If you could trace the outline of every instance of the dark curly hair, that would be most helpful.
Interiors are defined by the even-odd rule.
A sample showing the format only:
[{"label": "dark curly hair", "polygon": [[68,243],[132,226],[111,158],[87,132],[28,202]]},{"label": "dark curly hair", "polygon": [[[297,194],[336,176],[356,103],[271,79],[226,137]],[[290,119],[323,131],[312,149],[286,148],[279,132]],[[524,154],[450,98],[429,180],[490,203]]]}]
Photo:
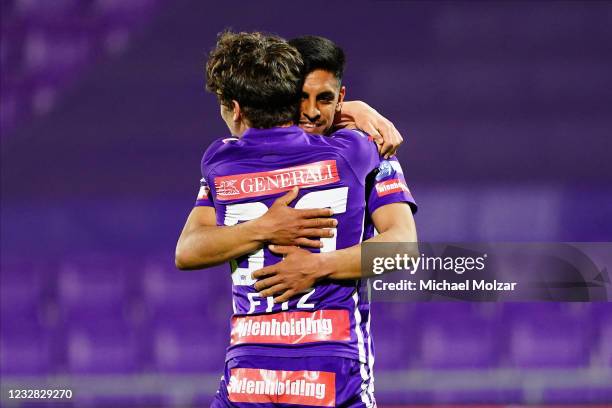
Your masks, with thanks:
[{"label": "dark curly hair", "polygon": [[345,62],[345,56],[344,51],[340,47],[330,40],[324,37],[307,35],[291,39],[287,42],[299,51],[304,62],[304,74],[305,76],[318,69],[324,70],[334,74],[340,84],[343,77]]},{"label": "dark curly hair", "polygon": [[250,127],[259,128],[268,128],[292,122],[299,118],[299,105],[303,80],[303,62],[299,52],[282,38],[257,32],[249,33],[235,33],[226,31],[219,34],[216,47],[210,52],[206,66],[207,83],[206,88],[217,95],[221,104],[231,108],[233,99],[237,101]]}]

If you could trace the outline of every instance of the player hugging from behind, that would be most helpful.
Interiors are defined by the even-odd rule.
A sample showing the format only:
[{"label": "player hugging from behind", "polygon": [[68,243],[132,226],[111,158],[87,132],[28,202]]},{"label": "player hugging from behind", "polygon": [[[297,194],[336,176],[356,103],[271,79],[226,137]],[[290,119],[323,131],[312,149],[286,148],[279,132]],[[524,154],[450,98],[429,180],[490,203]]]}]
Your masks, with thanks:
[{"label": "player hugging from behind", "polygon": [[[204,153],[201,164],[202,177],[197,200],[177,243],[176,262],[179,269],[199,269],[231,261],[233,311],[230,342],[225,359],[225,371],[212,407],[275,406],[279,404],[320,407],[375,407],[373,391],[373,362],[368,293],[362,284],[360,249],[361,242],[417,242],[412,212],[417,210],[398,161],[392,155],[401,139],[391,124],[363,103],[344,102],[345,87],[341,85],[345,53],[329,40],[319,37],[301,37],[288,42],[278,37],[256,33],[223,32],[206,64],[207,88],[218,96],[221,115],[233,137],[215,140]],[[355,124],[373,134],[376,144],[369,135],[349,127]]]}]

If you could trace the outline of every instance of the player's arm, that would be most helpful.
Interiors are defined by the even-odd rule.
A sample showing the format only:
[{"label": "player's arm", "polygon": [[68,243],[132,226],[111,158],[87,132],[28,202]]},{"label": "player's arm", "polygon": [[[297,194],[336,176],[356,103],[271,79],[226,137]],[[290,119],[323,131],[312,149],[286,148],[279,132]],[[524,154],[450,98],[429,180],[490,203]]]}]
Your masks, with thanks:
[{"label": "player's arm", "polygon": [[333,214],[329,208],[313,209],[294,209],[288,205],[297,197],[298,189],[294,188],[283,196],[279,197],[262,217],[231,226],[217,226],[214,206],[197,206],[191,212],[181,233],[176,247],[175,262],[178,269],[187,270],[204,268],[216,265],[255,251],[269,243],[281,245],[297,245],[320,248],[322,243],[317,238],[333,236],[330,228],[337,226],[337,220],[328,217]]},{"label": "player's arm", "polygon": [[336,129],[348,127],[349,128],[358,128],[366,132],[373,138],[377,145],[379,152],[384,158],[388,158],[396,153],[403,140],[402,136],[395,127],[393,123],[387,119],[374,109],[364,102],[360,101],[344,101],[340,112],[334,119],[334,126]]},{"label": "player's arm", "polygon": [[[285,246],[269,248],[274,252],[285,255],[285,259],[279,263],[254,272],[253,277],[260,280],[254,285],[259,292],[262,297],[276,295],[275,303],[284,302],[296,294],[311,287],[318,281],[324,279],[342,280],[349,279],[358,279],[363,277],[361,261],[361,244],[347,248],[326,253],[314,254],[306,250],[296,247]],[[372,220],[380,234],[363,242],[417,242],[416,227],[410,206],[404,202],[398,202],[385,205],[376,209],[372,215]],[[415,244],[413,251],[409,256],[418,257],[418,250]]]},{"label": "player's arm", "polygon": [[[379,232],[379,234],[365,241],[366,243],[381,242],[396,242],[417,243],[417,237],[416,226],[410,206],[406,203],[399,202],[385,205],[377,209],[372,215],[373,224]],[[362,243],[345,249],[319,254],[322,258],[322,266],[324,271],[323,278],[339,280],[350,279],[358,279],[364,277],[361,262],[361,255]],[[416,246],[405,248],[413,250],[408,255],[417,258],[419,254]]]},{"label": "player's arm", "polygon": [[175,258],[176,267],[182,270],[199,269],[219,264],[228,260],[259,249],[263,245],[264,234],[256,229],[254,221],[242,223],[232,226],[216,226],[216,216],[214,207],[199,206],[192,209],[179,238],[176,249]]}]

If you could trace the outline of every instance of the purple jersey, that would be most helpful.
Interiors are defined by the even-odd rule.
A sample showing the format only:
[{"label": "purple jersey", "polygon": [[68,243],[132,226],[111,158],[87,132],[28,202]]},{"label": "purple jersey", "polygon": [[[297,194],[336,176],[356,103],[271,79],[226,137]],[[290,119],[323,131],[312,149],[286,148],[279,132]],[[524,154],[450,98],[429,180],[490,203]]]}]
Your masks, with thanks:
[{"label": "purple jersey", "polygon": [[[299,195],[292,204],[296,209],[331,207],[338,222],[334,237],[322,239],[322,253],[359,244],[366,233],[367,215],[381,206],[393,202],[414,202],[395,161],[381,161],[375,146],[365,134],[352,130],[341,130],[328,137],[309,135],[297,126],[266,129],[250,129],[239,139],[234,138],[219,140],[212,144],[203,156],[201,186],[196,205],[214,206],[218,225],[233,225],[262,216],[277,198],[296,185],[300,187]],[[332,356],[352,358],[367,364],[370,351],[368,298],[363,297],[359,281],[320,281],[314,288],[281,304],[274,304],[272,297],[260,298],[253,286],[252,271],[280,262],[281,258],[265,248],[231,261],[234,313],[232,318],[231,339],[226,359],[250,355],[277,357],[316,356]],[[372,173],[372,191],[366,191],[366,179]]]}]

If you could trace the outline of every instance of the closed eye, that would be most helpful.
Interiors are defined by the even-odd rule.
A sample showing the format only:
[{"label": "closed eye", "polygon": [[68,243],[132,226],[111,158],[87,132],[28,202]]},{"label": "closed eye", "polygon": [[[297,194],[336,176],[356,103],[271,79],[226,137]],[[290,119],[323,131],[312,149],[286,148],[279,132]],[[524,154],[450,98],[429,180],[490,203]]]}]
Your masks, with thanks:
[{"label": "closed eye", "polygon": [[324,92],[322,93],[317,95],[317,99],[318,101],[329,102],[333,102],[335,99],[335,94],[331,92]]}]

